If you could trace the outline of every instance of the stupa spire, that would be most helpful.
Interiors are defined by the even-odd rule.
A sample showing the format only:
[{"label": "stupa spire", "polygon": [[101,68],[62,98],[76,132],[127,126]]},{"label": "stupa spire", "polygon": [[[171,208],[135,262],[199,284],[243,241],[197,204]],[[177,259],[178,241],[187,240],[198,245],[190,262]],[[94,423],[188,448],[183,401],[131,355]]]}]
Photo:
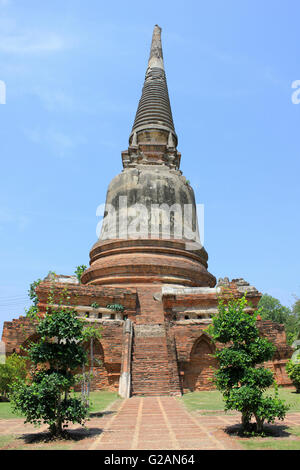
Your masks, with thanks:
[{"label": "stupa spire", "polygon": [[163,56],[161,38],[161,33],[162,29],[157,25],[155,25],[153,32],[149,59],[148,63],[148,67],[153,68],[151,67],[155,67],[160,68],[164,70]]},{"label": "stupa spire", "polygon": [[216,280],[207,270],[207,262],[208,256],[200,241],[197,219],[197,211],[193,189],[187,182],[180,169],[180,154],[177,150],[177,139],[174,128],[165,75],[161,42],[161,28],[156,25],[153,32],[150,54],[145,81],[132,132],[130,136],[128,149],[122,152],[123,171],[111,181],[108,189],[100,237],[90,252],[90,268],[85,271],[81,280],[84,284],[114,286],[119,288],[123,284],[129,286],[145,285],[173,284],[190,287],[214,287]]},{"label": "stupa spire", "polygon": [[[130,138],[131,143],[135,133],[139,134],[143,134],[142,140],[144,140],[144,131],[152,132],[156,130],[166,132],[167,138],[171,131],[177,146],[177,136],[175,132],[168,91],[166,77],[164,67],[161,37],[161,28],[157,25],[155,25],[153,32],[150,54],[141,98],[139,102]],[[157,141],[153,137],[152,141]]]}]

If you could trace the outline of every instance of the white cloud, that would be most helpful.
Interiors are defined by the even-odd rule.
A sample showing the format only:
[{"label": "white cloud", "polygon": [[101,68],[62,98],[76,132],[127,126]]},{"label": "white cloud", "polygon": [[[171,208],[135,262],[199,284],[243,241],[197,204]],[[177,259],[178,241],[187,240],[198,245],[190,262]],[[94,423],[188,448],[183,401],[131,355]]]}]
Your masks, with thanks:
[{"label": "white cloud", "polygon": [[35,144],[46,145],[51,147],[54,154],[59,157],[64,157],[70,155],[70,152],[79,145],[85,144],[85,138],[78,135],[74,136],[70,136],[58,130],[50,129],[43,131],[39,129],[24,129],[23,131],[25,135],[29,140]]},{"label": "white cloud", "polygon": [[6,208],[0,208],[0,230],[2,230],[8,225],[9,225],[13,224],[19,233],[20,232],[24,232],[30,223],[30,219],[27,215],[18,213],[13,211]]},{"label": "white cloud", "polygon": [[68,47],[67,41],[61,36],[55,33],[17,33],[15,34],[7,34],[0,36],[0,52],[12,54],[33,54],[46,53],[51,52],[60,51]]},{"label": "white cloud", "polygon": [[76,108],[73,98],[61,90],[47,89],[35,89],[33,93],[37,95],[41,100],[47,110],[51,111],[64,110],[71,111]]},{"label": "white cloud", "polygon": [[55,131],[51,130],[47,132],[47,137],[49,141],[50,142],[51,142],[62,151],[70,149],[76,146],[78,141],[76,143],[75,139],[70,137],[71,136],[66,135],[59,131]]},{"label": "white cloud", "polygon": [[[39,25],[24,28],[10,10],[5,11],[7,12],[1,14],[0,23],[0,52],[12,55],[17,55],[21,54],[32,55],[49,53],[61,51],[71,46],[70,38],[63,32],[54,31],[47,28],[43,28]],[[11,0],[0,0],[0,8],[9,5]]]}]

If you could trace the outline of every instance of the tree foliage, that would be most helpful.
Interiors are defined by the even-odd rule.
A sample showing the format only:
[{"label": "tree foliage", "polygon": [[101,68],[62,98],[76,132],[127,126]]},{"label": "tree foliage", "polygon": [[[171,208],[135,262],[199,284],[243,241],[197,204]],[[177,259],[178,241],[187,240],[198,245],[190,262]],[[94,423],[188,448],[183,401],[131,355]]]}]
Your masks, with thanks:
[{"label": "tree foliage", "polygon": [[25,380],[27,372],[26,367],[26,358],[22,357],[15,353],[6,358],[5,364],[0,364],[0,393],[3,397],[7,398],[11,388],[16,381],[21,380]]},{"label": "tree foliage", "polygon": [[290,359],[287,364],[286,367],[286,368],[288,375],[293,383],[294,387],[295,386],[297,394],[298,393],[300,393],[300,363],[295,363]]},{"label": "tree foliage", "polygon": [[291,325],[291,328],[288,324],[287,326],[289,332],[290,330],[292,334],[293,332],[293,336],[291,333],[291,339],[290,343],[291,343],[295,340],[300,340],[300,299],[297,299],[293,305],[292,308],[292,312],[293,322]]},{"label": "tree foliage", "polygon": [[263,320],[270,320],[279,323],[284,324],[288,344],[292,344],[293,341],[299,336],[300,330],[300,302],[298,299],[291,309],[287,307],[282,305],[279,300],[265,293],[261,298],[258,306],[261,310],[260,311],[261,316]]},{"label": "tree foliage", "polygon": [[33,320],[37,318],[38,312],[38,297],[36,291],[36,289],[42,280],[40,279],[39,279],[31,283],[28,291],[28,295],[32,302],[32,304],[29,308],[28,310],[25,310],[26,314],[26,316],[32,319]]},{"label": "tree foliage", "polygon": [[77,266],[75,270],[75,274],[80,284],[81,280],[81,277],[83,273],[87,268],[87,266],[85,265],[81,265]]},{"label": "tree foliage", "polygon": [[116,311],[121,312],[123,312],[125,308],[124,307],[123,305],[119,304],[110,304],[106,305],[106,308]]},{"label": "tree foliage", "polygon": [[70,391],[77,381],[74,372],[79,366],[87,363],[87,353],[82,345],[88,337],[95,334],[90,328],[85,332],[84,322],[76,317],[76,312],[68,308],[59,307],[55,310],[48,311],[43,319],[39,320],[36,330],[41,339],[38,343],[29,345],[28,350],[28,357],[35,366],[29,382],[20,382],[14,387],[10,396],[14,410],[25,415],[26,421],[35,424],[48,423],[52,435],[61,435],[63,426],[67,426],[68,422],[83,424],[88,411],[87,405],[79,398],[70,396]]},{"label": "tree foliage", "polygon": [[262,432],[264,422],[274,422],[275,418],[283,419],[288,408],[275,392],[275,397],[266,396],[264,392],[274,383],[273,373],[259,364],[272,359],[275,349],[274,345],[265,338],[259,336],[259,331],[256,325],[257,313],[251,315],[244,310],[248,300],[244,297],[240,299],[232,299],[226,304],[223,299],[219,301],[218,314],[214,317],[211,325],[208,330],[214,341],[225,344],[225,347],[217,349],[215,356],[219,362],[219,368],[215,371],[214,380],[217,387],[222,393],[225,403],[225,410],[236,410],[242,413],[242,426],[244,431],[250,430],[250,418],[254,417],[256,421],[256,432]]},{"label": "tree foliage", "polygon": [[288,362],[286,366],[286,370],[288,374],[296,389],[296,393],[300,393],[300,340],[296,340],[293,344],[292,346],[295,350],[291,358]]}]

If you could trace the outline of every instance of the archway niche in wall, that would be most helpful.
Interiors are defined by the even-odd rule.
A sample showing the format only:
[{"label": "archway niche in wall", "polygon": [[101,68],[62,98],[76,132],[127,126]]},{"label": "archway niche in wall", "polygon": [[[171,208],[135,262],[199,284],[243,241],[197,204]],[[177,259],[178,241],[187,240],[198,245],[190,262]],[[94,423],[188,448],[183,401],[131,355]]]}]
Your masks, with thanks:
[{"label": "archway niche in wall", "polygon": [[20,348],[16,352],[22,356],[26,356],[27,354],[27,349],[30,345],[32,343],[38,343],[40,340],[40,335],[36,334],[38,333],[33,333],[21,344]]},{"label": "archway niche in wall", "polygon": [[[102,368],[104,365],[104,353],[103,348],[101,343],[98,339],[94,339],[93,342],[93,367],[96,368]],[[89,341],[84,344],[84,347],[88,354],[88,363],[85,368],[90,368],[91,366],[91,346]]]},{"label": "archway niche in wall", "polygon": [[209,390],[215,387],[214,386],[211,379],[214,373],[212,367],[217,367],[218,362],[212,355],[215,351],[215,347],[209,336],[204,333],[194,342],[190,356],[190,361],[185,365],[184,382],[183,387],[185,391]]},{"label": "archway niche in wall", "polygon": [[[33,343],[38,343],[40,340],[40,335],[36,334],[38,333],[33,333],[21,344],[19,348],[13,351],[14,352],[15,352],[21,356],[28,356],[28,352],[27,348]],[[32,362],[28,359],[26,361],[26,367],[28,371],[29,373],[29,371],[32,366]]]},{"label": "archway niche in wall", "polygon": [[[104,357],[104,351],[101,342],[97,339],[93,339],[93,363],[92,374],[93,376],[91,382],[91,390],[107,389],[108,387],[107,371],[105,366]],[[88,372],[91,370],[92,361],[91,360],[91,347],[90,340],[83,345],[88,354],[88,362],[85,366],[85,371]]]}]

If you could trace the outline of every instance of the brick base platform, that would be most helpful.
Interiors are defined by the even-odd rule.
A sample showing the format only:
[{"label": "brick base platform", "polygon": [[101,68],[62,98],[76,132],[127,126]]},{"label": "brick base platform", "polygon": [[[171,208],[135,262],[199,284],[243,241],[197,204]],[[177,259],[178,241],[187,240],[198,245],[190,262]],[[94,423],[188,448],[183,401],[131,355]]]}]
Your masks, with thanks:
[{"label": "brick base platform", "polygon": [[[59,304],[62,295],[67,289],[69,296],[69,307],[75,309],[79,317],[83,317],[86,322],[102,328],[100,341],[94,341],[94,359],[92,390],[109,390],[118,391],[122,397],[127,398],[133,395],[147,396],[164,395],[176,395],[197,390],[209,390],[213,388],[212,380],[213,370],[217,363],[213,356],[216,346],[211,340],[206,330],[211,322],[211,318],[217,311],[219,297],[226,299],[229,295],[239,299],[247,291],[248,309],[250,315],[254,312],[261,295],[256,289],[241,279],[232,281],[228,286],[220,285],[215,288],[203,287],[194,288],[167,286],[160,284],[112,287],[94,286],[78,284],[75,279],[64,276],[55,276],[52,281],[47,278],[39,284],[37,290],[41,317],[51,305],[46,304],[50,289],[54,290],[54,305]],[[258,320],[257,324],[262,336],[266,337],[276,345],[276,351],[273,360],[265,364],[274,374],[276,380],[279,385],[291,385],[284,366],[293,352],[287,344],[283,325],[267,321]],[[22,354],[24,346],[39,339],[35,332],[35,324],[27,318],[20,318],[4,324],[2,339],[5,343],[7,356],[15,351]],[[121,312],[107,308],[107,304],[121,304],[125,309]]]}]

